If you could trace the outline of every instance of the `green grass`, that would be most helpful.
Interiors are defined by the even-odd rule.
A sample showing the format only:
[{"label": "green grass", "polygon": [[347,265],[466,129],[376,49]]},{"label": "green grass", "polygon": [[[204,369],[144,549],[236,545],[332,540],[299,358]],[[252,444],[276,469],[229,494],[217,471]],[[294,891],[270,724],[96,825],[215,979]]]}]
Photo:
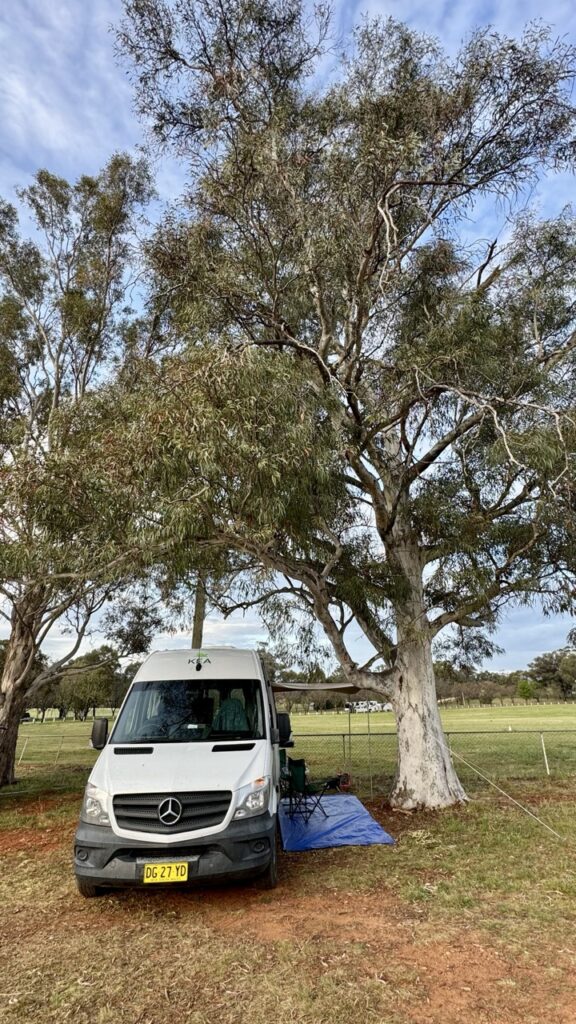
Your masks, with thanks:
[{"label": "green grass", "polygon": [[[576,730],[576,704],[488,708],[442,709],[442,717],[459,775],[470,792],[486,785],[470,764],[500,784],[515,784],[524,780],[547,778],[539,730],[545,730],[544,740],[551,776],[556,779],[576,777],[576,732],[562,730]],[[291,716],[295,741],[294,756],[302,756],[308,761],[311,772],[316,777],[345,769],[352,772],[358,794],[374,796],[388,793],[395,770],[396,742],[392,713],[348,714],[331,712],[319,714],[299,714]],[[87,773],[97,754],[89,747],[91,723],[67,721],[42,724],[23,724],[20,730],[17,756],[19,776],[32,791],[35,777],[74,767]]]},{"label": "green grass", "polygon": [[[479,1024],[535,1024],[576,1019],[576,866],[576,735],[557,730],[576,727],[574,707],[526,707],[442,712],[453,745],[499,777],[505,775],[506,788],[561,836],[560,840],[491,789],[474,789],[471,804],[441,813],[411,814],[390,811],[381,800],[369,800],[371,767],[373,792],[385,792],[393,770],[395,742],[388,714],[370,716],[371,737],[365,736],[366,716],[350,716],[351,744],[347,733],[348,715],[294,715],[295,753],[306,754],[314,774],[339,767],[351,748],[354,776],[374,815],[397,840],[395,847],[344,848],[281,856],[279,889],[274,893],[261,892],[256,884],[202,889],[117,892],[86,902],[75,893],[70,850],[83,786],[96,754],[88,746],[90,722],[21,726],[19,753],[28,739],[18,785],[0,791],[0,901],[10,967],[0,987],[0,1018],[8,1024],[160,1024],[169,1019],[195,1024],[236,1024],[240,1018],[258,1024],[280,1019],[296,1024]],[[556,778],[543,775],[539,729],[557,729],[545,737]],[[500,732],[477,736],[482,727]]]},{"label": "green grass", "polygon": [[445,812],[406,814],[390,811],[384,812],[384,825],[399,840],[390,857],[383,847],[370,847],[363,853],[364,871],[354,874],[353,865],[356,852],[341,861],[335,874],[335,881],[358,892],[372,891],[384,885],[407,902],[426,905],[428,916],[443,918],[450,915],[471,912],[476,925],[508,940],[525,938],[543,925],[560,940],[576,924],[576,818],[574,814],[575,784],[548,782],[537,787],[525,785],[518,789],[516,796],[562,838],[557,838],[535,820],[501,797],[490,794],[479,795],[467,806]]},{"label": "green grass", "polygon": [[[486,785],[473,768],[501,783],[547,777],[539,730],[546,731],[544,739],[550,772],[555,779],[576,776],[576,733],[562,730],[576,730],[576,704],[487,708],[441,709],[441,716],[459,775],[468,789],[473,790]],[[396,755],[395,725],[391,713],[358,714],[346,715],[330,713],[293,716],[293,728],[296,739],[295,754],[305,757],[315,775],[331,773],[341,767],[352,772],[360,792],[373,795],[388,792],[395,771]]]},{"label": "green grass", "polygon": [[[517,729],[576,729],[576,702],[556,705],[538,705],[491,707],[441,708],[441,717],[446,731],[502,730]],[[291,716],[294,733],[347,733],[349,727],[353,733],[363,733],[369,729],[373,732],[395,732],[395,717],[391,712],[361,713],[323,712],[323,713],[295,714]]]},{"label": "green grass", "polygon": [[260,1024],[279,1019],[297,1024],[460,1024],[531,1024],[572,1020],[576,997],[574,934],[576,923],[576,822],[573,784],[547,784],[543,787],[525,786],[518,794],[566,839],[558,841],[534,821],[499,799],[480,797],[469,806],[437,814],[394,814],[374,802],[370,809],[397,839],[395,847],[343,848],[281,857],[279,890],[263,893],[254,884],[187,891],[164,889],[116,892],[94,901],[83,901],[74,890],[70,846],[79,807],[70,796],[38,791],[0,806],[0,895],[4,936],[10,965],[0,985],[0,1018],[8,1024],[94,1024],[162,1024],[170,1019],[198,1024],[235,1024],[241,1019]]}]

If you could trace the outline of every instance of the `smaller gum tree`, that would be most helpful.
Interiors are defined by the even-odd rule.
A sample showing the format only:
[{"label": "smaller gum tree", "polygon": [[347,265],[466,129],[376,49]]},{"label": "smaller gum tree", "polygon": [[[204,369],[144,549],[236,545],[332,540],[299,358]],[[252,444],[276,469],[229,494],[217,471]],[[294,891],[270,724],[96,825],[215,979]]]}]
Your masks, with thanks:
[{"label": "smaller gum tree", "polygon": [[[77,652],[92,617],[135,575],[136,551],[127,549],[126,524],[131,512],[119,494],[112,503],[100,479],[79,483],[83,453],[71,459],[62,412],[78,406],[97,384],[101,384],[117,363],[142,350],[151,351],[153,327],[145,330],[127,308],[127,290],[133,266],[136,219],[152,193],[146,164],[117,154],[97,176],[82,176],[74,185],[44,170],[37,173],[32,184],[19,192],[20,203],[35,223],[35,241],[21,238],[16,208],[0,201],[0,613],[8,624],[9,634],[0,675],[0,786],[13,782],[18,723],[24,706]],[[73,633],[68,651],[37,672],[39,652],[51,629],[59,622]]]}]

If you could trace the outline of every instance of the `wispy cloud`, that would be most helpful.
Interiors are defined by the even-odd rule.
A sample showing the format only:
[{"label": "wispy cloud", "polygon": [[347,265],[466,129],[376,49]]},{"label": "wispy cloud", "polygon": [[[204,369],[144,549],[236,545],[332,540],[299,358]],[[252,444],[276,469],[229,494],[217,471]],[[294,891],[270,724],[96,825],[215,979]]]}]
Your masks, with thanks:
[{"label": "wispy cloud", "polygon": [[[205,622],[203,640],[204,646],[233,646],[253,648],[259,643],[266,640],[266,631],[260,619],[253,617],[245,617],[240,612],[225,620],[213,613]],[[164,633],[155,638],[152,649],[157,650],[180,648],[189,648],[191,644],[191,632]]]},{"label": "wispy cloud", "polygon": [[[206,620],[204,628],[204,644],[210,646],[232,646],[253,648],[267,639],[267,632],[260,619],[253,615],[244,615],[240,612],[235,612],[226,621],[216,613],[212,613]],[[51,632],[43,647],[44,652],[51,661],[61,658],[73,647],[75,637],[71,632],[56,626]],[[153,641],[151,649],[157,650],[189,648],[191,644],[191,632],[178,631],[158,634]],[[95,620],[90,634],[84,641],[79,652],[81,654],[99,647],[107,642],[106,637],[99,631],[97,619]],[[9,638],[9,628],[5,620],[0,620],[0,640]]]},{"label": "wispy cloud", "polygon": [[497,656],[485,665],[488,669],[509,671],[524,668],[537,656],[543,652],[560,649],[565,646],[568,632],[574,625],[574,620],[566,615],[561,615],[545,617],[535,609],[522,608],[510,611],[506,617],[498,634],[495,638],[497,643],[505,649],[505,653]]},{"label": "wispy cloud", "polygon": [[84,4],[76,0],[61,0],[47,4],[39,0],[21,0],[18,4],[4,5],[0,17],[0,37],[3,57],[0,69],[0,99],[2,114],[1,150],[3,158],[9,156],[9,168],[2,167],[2,185],[11,184],[6,177],[17,169],[25,176],[39,166],[48,165],[59,173],[70,174],[95,170],[115,148],[133,148],[141,139],[140,127],[132,115],[130,88],[122,73],[114,64],[112,39],[107,30],[108,22],[118,17],[118,0],[99,0],[99,4]]},{"label": "wispy cloud", "polygon": [[551,25],[557,35],[574,35],[576,31],[576,8],[570,0],[553,0],[544,7],[536,0],[473,0],[469,3],[464,0],[441,0],[432,4],[424,0],[357,0],[351,3],[346,0],[339,0],[336,5],[337,25],[339,32],[344,35],[365,15],[371,18],[390,16],[425,34],[436,36],[449,52],[454,52],[473,30],[479,27],[492,26],[502,34],[518,37],[527,23],[531,21],[542,21]]}]

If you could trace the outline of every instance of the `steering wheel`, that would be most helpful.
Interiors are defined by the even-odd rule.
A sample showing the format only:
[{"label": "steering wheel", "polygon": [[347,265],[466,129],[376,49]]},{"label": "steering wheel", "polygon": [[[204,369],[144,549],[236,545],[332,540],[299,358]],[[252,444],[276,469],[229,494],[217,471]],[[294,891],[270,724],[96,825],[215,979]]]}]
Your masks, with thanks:
[{"label": "steering wheel", "polygon": [[143,739],[152,739],[155,737],[166,737],[168,734],[168,729],[166,723],[161,718],[157,717],[157,718],[149,720],[143,727],[141,731],[141,735]]}]

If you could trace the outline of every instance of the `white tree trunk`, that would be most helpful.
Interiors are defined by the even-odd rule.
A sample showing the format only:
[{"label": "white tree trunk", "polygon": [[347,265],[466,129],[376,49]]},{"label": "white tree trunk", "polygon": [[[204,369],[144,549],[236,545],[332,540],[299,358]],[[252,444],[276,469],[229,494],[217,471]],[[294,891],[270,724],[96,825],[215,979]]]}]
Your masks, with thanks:
[{"label": "white tree trunk", "polygon": [[406,809],[424,808],[429,809],[446,807],[466,800],[466,795],[455,772],[444,734],[437,704],[430,640],[426,635],[420,639],[413,639],[400,644],[397,661],[399,676],[392,699],[396,717],[398,741],[398,765],[391,798],[392,805]]},{"label": "white tree trunk", "polygon": [[430,631],[423,598],[422,569],[417,543],[404,540],[394,552],[402,572],[401,594],[396,607],[397,641],[397,653],[395,683],[391,699],[396,716],[398,741],[398,765],[391,798],[392,805],[405,809],[432,809],[445,807],[467,800],[466,795],[454,769],[444,734],[437,703]]}]

